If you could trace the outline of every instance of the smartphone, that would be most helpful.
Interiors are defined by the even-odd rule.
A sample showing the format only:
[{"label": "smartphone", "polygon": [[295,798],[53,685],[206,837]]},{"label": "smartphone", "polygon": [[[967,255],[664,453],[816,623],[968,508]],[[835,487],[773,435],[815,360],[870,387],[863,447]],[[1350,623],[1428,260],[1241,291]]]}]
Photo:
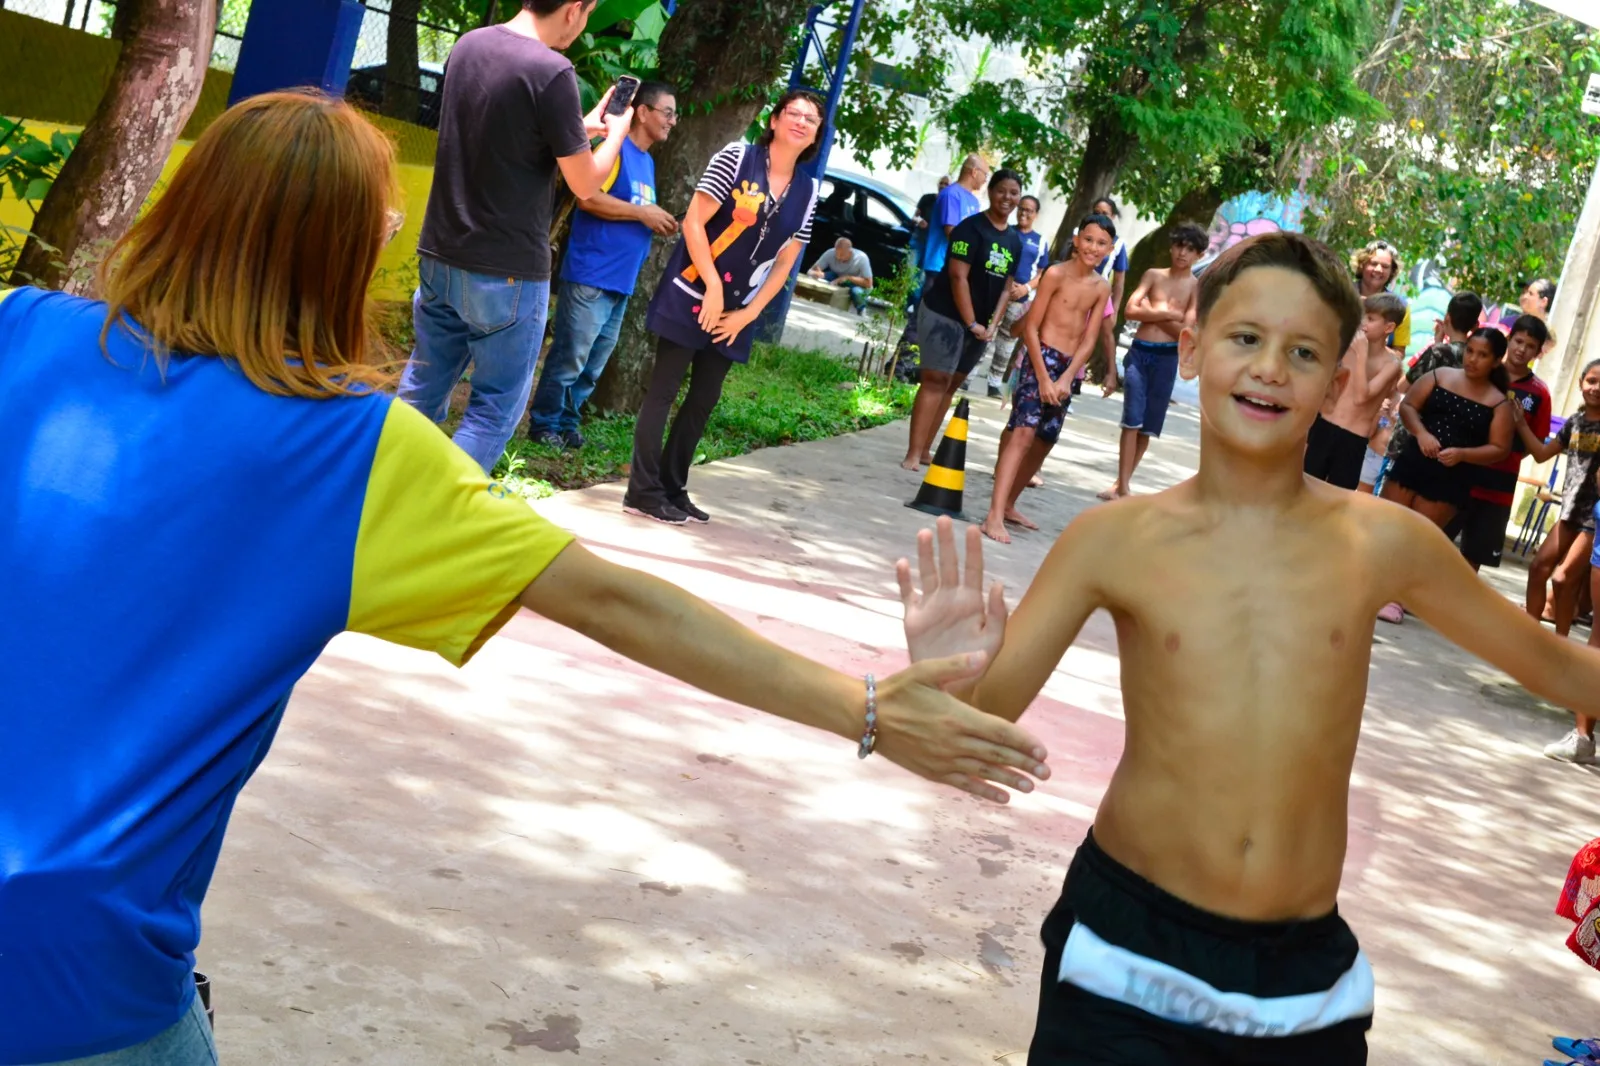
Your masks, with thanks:
[{"label": "smartphone", "polygon": [[641,83],[639,78],[627,75],[621,75],[616,80],[610,101],[606,109],[606,114],[617,115],[622,114],[630,105]]}]

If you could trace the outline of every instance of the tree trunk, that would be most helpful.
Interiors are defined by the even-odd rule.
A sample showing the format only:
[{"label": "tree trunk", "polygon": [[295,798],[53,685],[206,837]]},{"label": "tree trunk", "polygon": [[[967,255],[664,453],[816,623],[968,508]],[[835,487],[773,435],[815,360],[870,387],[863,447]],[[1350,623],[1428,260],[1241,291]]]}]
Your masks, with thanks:
[{"label": "tree trunk", "polygon": [[1061,260],[1070,244],[1079,221],[1096,199],[1112,194],[1117,178],[1137,147],[1137,138],[1123,127],[1114,115],[1099,115],[1090,121],[1082,159],[1075,180],[1069,206],[1052,243],[1052,260]]},{"label": "tree trunk", "polygon": [[421,0],[391,0],[387,28],[382,114],[414,124],[418,120],[420,84],[418,31],[417,21],[420,16]]},{"label": "tree trunk", "polygon": [[[753,5],[741,0],[682,0],[663,32],[659,47],[661,78],[675,88],[681,118],[670,138],[656,149],[657,201],[667,210],[680,216],[688,205],[694,188],[712,155],[729,142],[742,140],[746,129],[769,102],[765,88],[772,85],[793,58],[788,46],[806,10],[806,0],[775,0]],[[678,238],[653,240],[625,316],[619,340],[591,401],[602,412],[636,413],[644,396],[653,365],[656,339],[645,327],[648,304]]]},{"label": "tree trunk", "polygon": [[487,26],[499,23],[499,9],[498,0],[487,0],[483,18],[479,27]]},{"label": "tree trunk", "polygon": [[126,9],[125,34],[116,66],[95,112],[39,209],[30,235],[11,278],[83,294],[91,287],[93,268],[137,216],[198,100],[212,49],[216,9],[215,0],[121,0],[118,15]]}]

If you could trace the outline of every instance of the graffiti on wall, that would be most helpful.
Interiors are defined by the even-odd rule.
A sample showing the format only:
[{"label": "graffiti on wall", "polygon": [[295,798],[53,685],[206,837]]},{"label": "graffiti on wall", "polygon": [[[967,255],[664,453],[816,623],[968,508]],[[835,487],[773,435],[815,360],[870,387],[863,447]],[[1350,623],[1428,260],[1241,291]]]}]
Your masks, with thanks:
[{"label": "graffiti on wall", "polygon": [[1222,205],[1215,214],[1209,228],[1210,244],[1200,266],[1207,264],[1228,248],[1251,236],[1274,231],[1300,231],[1308,200],[1298,189],[1287,198],[1260,192],[1249,192],[1233,198]]}]

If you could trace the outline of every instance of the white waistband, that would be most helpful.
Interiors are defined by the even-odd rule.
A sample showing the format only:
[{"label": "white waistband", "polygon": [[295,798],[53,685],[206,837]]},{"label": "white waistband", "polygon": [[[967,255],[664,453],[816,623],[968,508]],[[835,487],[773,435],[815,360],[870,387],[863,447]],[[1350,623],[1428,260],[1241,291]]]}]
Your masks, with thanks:
[{"label": "white waistband", "polygon": [[1374,978],[1367,956],[1359,951],[1352,965],[1326,991],[1278,997],[1257,997],[1242,993],[1222,991],[1174,967],[1109,943],[1079,922],[1071,929],[1062,956],[1058,979],[1105,998],[1120,1002],[1166,1020],[1244,1036],[1280,1036],[1319,1030],[1349,1019],[1371,1015],[1374,1003]]}]

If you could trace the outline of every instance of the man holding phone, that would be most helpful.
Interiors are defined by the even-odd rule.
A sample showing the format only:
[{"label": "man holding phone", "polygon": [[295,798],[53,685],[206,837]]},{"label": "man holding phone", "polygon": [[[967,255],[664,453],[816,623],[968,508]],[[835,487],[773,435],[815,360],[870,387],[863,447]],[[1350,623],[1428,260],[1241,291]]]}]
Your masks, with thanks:
[{"label": "man holding phone", "polygon": [[579,412],[595,388],[618,339],[626,309],[654,234],[670,238],[678,233],[678,220],[657,204],[654,162],[649,151],[668,138],[678,119],[672,87],[662,82],[643,82],[624,76],[613,89],[612,108],[625,96],[633,101],[632,129],[599,192],[578,202],[563,258],[553,340],[534,392],[528,436],[538,443],[570,449],[583,447]]},{"label": "man holding phone", "polygon": [[[458,39],[445,69],[435,173],[419,243],[419,285],[414,302],[416,343],[399,388],[400,397],[437,423],[446,418],[453,389],[471,363],[472,393],[454,440],[487,472],[492,472],[527,405],[547,312],[551,261],[549,242],[556,168],[580,201],[599,193],[626,140],[634,109],[609,114],[610,92],[588,116],[582,115],[578,84],[572,65],[561,53],[583,33],[595,0],[523,0],[522,10],[509,22],[472,31]],[[603,135],[604,143],[591,151],[590,138]]]}]

